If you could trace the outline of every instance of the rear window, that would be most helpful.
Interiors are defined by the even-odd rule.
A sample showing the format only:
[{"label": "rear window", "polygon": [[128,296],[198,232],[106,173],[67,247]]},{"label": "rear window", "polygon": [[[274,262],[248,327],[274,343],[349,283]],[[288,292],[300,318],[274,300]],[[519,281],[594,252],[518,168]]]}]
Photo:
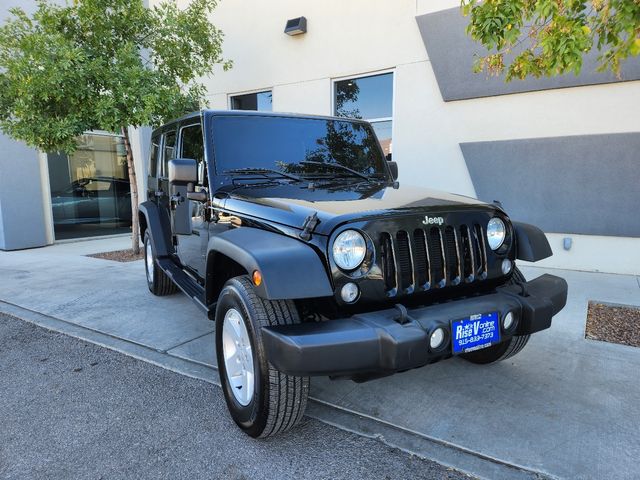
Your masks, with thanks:
[{"label": "rear window", "polygon": [[148,170],[150,177],[156,177],[157,175],[158,155],[160,147],[159,146],[160,140],[160,136],[152,138],[150,154],[149,161]]},{"label": "rear window", "polygon": [[172,159],[176,158],[175,145],[176,147],[176,131],[165,133],[164,137],[164,141],[162,161],[161,176],[168,179],[168,161]]}]

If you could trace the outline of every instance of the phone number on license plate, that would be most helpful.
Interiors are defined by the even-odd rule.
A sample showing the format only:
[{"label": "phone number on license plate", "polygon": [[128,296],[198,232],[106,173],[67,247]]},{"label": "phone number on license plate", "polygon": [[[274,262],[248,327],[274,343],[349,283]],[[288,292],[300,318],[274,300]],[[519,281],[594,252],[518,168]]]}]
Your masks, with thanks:
[{"label": "phone number on license plate", "polygon": [[485,348],[499,341],[500,337],[499,320],[497,312],[472,315],[470,317],[452,322],[452,341],[453,353],[463,353]]}]

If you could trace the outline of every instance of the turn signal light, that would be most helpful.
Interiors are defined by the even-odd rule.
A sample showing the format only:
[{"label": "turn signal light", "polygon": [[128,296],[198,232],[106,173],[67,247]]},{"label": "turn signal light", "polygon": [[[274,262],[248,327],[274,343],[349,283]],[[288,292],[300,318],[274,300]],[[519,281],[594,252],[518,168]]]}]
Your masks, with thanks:
[{"label": "turn signal light", "polygon": [[260,286],[262,282],[262,277],[261,273],[257,270],[255,270],[252,275],[252,279],[255,286]]}]

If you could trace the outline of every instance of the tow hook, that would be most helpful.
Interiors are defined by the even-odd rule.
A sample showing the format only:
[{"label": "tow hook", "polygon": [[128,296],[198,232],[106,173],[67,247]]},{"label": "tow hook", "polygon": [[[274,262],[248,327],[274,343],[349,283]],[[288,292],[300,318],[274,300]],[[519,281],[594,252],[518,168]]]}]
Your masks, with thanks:
[{"label": "tow hook", "polygon": [[409,322],[408,312],[405,306],[401,304],[395,304],[394,306],[397,311],[398,311],[398,315],[394,317],[394,321],[395,321],[400,324],[403,325]]}]

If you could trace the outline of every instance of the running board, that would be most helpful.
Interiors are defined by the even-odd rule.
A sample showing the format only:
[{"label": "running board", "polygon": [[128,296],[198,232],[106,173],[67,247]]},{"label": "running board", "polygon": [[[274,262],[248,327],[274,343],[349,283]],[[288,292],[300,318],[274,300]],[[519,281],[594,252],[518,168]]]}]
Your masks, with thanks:
[{"label": "running board", "polygon": [[205,303],[205,290],[198,282],[185,272],[169,258],[162,258],[157,260],[159,266],[185,294],[191,298],[203,311],[209,315],[210,310]]}]

